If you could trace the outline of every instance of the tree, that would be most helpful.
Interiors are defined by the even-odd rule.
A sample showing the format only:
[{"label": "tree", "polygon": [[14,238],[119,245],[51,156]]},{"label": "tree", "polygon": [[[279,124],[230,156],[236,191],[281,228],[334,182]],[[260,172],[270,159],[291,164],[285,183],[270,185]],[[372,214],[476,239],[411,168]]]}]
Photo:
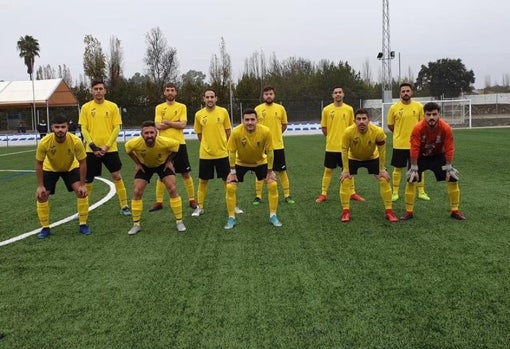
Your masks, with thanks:
[{"label": "tree", "polygon": [[87,35],[84,37],[85,49],[83,59],[84,74],[92,80],[104,80],[106,73],[106,57],[102,49],[101,44],[98,39],[95,38],[91,35]]},{"label": "tree", "polygon": [[203,100],[203,94],[206,87],[205,78],[206,78],[206,74],[200,71],[190,70],[186,74],[181,75],[182,83],[179,92],[179,100],[183,103],[187,105],[188,117],[188,123],[193,122],[193,116],[195,111],[201,108],[201,104]]},{"label": "tree", "polygon": [[220,44],[220,50],[219,57],[215,54],[212,56],[209,70],[211,87],[216,91],[216,96],[225,103],[228,99],[229,92],[232,81],[232,68],[230,55],[227,53],[225,41],[223,37],[221,37]]},{"label": "tree", "polygon": [[38,80],[53,79],[57,77],[57,75],[55,69],[53,68],[48,64],[49,65],[43,66],[39,66],[36,72],[36,80]]},{"label": "tree", "polygon": [[444,58],[433,62],[429,62],[428,66],[422,65],[416,81],[415,87],[417,91],[427,90],[433,96],[437,98],[454,98],[459,96],[463,93],[470,93],[474,89],[472,85],[475,81],[474,72],[471,70],[468,71],[460,59],[452,59]]},{"label": "tree", "polygon": [[177,49],[168,46],[168,42],[160,28],[157,27],[150,30],[146,35],[146,41],[147,47],[144,59],[146,66],[147,74],[155,85],[155,89],[160,93],[165,83],[170,82],[176,82],[178,74],[178,70]]},{"label": "tree", "polygon": [[123,52],[121,45],[121,41],[115,36],[110,36],[110,50],[107,59],[108,77],[110,88],[114,89],[117,85],[118,86],[122,79]]},{"label": "tree", "polygon": [[23,58],[25,64],[27,68],[27,72],[31,81],[33,74],[34,70],[35,56],[39,57],[39,53],[40,49],[38,40],[29,35],[25,35],[20,37],[17,43],[17,48],[19,52],[19,57]]}]

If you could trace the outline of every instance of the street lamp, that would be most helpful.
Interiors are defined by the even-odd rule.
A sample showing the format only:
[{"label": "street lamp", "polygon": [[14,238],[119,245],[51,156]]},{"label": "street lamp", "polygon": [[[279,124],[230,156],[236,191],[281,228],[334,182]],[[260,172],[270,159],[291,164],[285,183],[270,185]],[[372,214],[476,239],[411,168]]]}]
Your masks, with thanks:
[{"label": "street lamp", "polygon": [[392,87],[391,64],[391,60],[395,58],[395,51],[391,51],[387,52],[378,52],[377,59],[381,60],[382,64],[382,83],[381,81],[382,89],[382,95],[383,103],[392,103]]}]

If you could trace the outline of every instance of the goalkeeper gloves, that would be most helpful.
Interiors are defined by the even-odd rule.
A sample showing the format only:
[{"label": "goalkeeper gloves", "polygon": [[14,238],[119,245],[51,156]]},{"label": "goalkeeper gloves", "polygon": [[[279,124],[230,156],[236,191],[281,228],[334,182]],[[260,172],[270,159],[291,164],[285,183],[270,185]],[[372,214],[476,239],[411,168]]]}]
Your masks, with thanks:
[{"label": "goalkeeper gloves", "polygon": [[410,168],[407,173],[407,180],[410,184],[411,183],[419,181],[418,165],[411,165]]},{"label": "goalkeeper gloves", "polygon": [[457,181],[459,180],[459,174],[460,174],[451,164],[447,164],[443,166],[442,165],[442,169],[446,171],[446,181],[450,181],[450,179],[454,179],[452,180]]}]

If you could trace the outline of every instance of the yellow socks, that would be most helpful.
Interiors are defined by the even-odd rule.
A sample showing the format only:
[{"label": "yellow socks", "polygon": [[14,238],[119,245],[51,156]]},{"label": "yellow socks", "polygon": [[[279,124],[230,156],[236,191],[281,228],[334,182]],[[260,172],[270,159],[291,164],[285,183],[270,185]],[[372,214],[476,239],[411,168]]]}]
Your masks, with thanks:
[{"label": "yellow socks", "polygon": [[44,202],[42,203],[38,201],[36,203],[36,207],[37,213],[41,226],[41,227],[45,228],[50,226],[50,218],[49,213],[50,215],[50,210],[49,201]]}]

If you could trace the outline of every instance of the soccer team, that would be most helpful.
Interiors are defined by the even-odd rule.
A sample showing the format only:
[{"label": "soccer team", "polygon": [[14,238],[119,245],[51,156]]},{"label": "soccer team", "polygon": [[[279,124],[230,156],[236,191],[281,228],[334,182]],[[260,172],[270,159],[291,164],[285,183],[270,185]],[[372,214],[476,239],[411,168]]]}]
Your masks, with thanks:
[{"label": "soccer team", "polygon": [[[155,107],[155,119],[142,123],[141,134],[125,143],[125,151],[135,163],[134,189],[130,208],[121,169],[122,165],[118,150],[117,139],[123,122],[117,104],[105,99],[106,89],[103,81],[93,81],[91,91],[93,99],[81,107],[79,122],[84,141],[68,131],[67,117],[59,115],[53,118],[50,133],[41,139],[36,150],[37,213],[42,228],[37,237],[44,238],[50,236],[50,217],[49,196],[54,194],[57,181],[62,178],[68,190],[76,193],[80,234],[88,235],[92,233],[87,223],[90,197],[94,178],[101,175],[103,163],[111,174],[119,201],[121,215],[132,217],[133,225],[128,234],[133,235],[142,230],[141,223],[144,190],[155,173],[159,176],[156,185],[156,202],[149,208],[150,213],[164,208],[164,190],[169,192],[169,206],[174,216],[177,230],[184,233],[182,200],[177,190],[176,174],[181,173],[193,217],[200,217],[204,212],[208,181],[216,177],[223,179],[228,217],[225,230],[233,229],[236,224],[236,214],[244,213],[236,204],[236,191],[248,170],[256,173],[254,206],[261,204],[264,182],[268,191],[269,223],[277,228],[283,225],[276,215],[279,201],[277,183],[281,183],[285,203],[295,204],[290,192],[290,183],[287,173],[283,136],[287,126],[286,108],[275,102],[275,89],[269,86],[263,89],[263,102],[254,109],[244,109],[241,124],[233,129],[227,109],[216,105],[217,97],[214,90],[208,88],[203,95],[204,108],[195,113],[194,130],[200,142],[198,184],[196,195],[183,131],[187,123],[187,111],[185,105],[176,101],[177,87],[170,82],[162,89],[166,100]],[[393,133],[392,176],[386,171],[386,135],[382,128],[370,122],[370,115],[366,109],[355,110],[343,101],[345,95],[342,87],[334,87],[332,91],[333,102],[323,109],[321,120],[322,131],[326,141],[321,195],[315,200],[319,204],[328,200],[328,192],[334,168],[341,167],[339,196],[342,208],[341,222],[351,221],[350,200],[366,201],[355,189],[354,178],[360,168],[365,168],[378,180],[386,219],[392,222],[399,222],[391,204],[398,199],[403,167],[407,168],[405,192],[405,212],[399,220],[413,219],[417,186],[419,199],[430,200],[424,189],[424,170],[431,170],[438,181],[446,181],[452,218],[463,221],[465,217],[459,210],[460,192],[458,184],[459,172],[453,167],[454,145],[452,129],[440,116],[440,106],[433,102],[423,105],[412,100],[412,86],[406,82],[400,85],[400,101],[392,106],[388,113],[388,128]]]}]

